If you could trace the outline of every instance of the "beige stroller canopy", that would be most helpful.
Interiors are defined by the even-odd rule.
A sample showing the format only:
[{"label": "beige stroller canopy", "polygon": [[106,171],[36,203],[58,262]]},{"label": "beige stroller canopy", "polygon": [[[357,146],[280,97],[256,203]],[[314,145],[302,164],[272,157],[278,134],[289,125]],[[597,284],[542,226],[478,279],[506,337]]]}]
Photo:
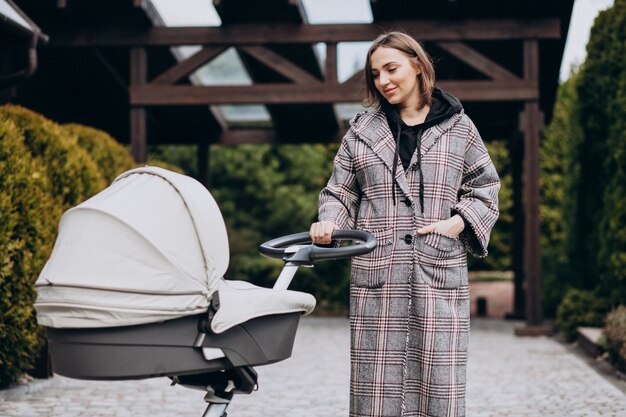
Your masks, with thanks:
[{"label": "beige stroller canopy", "polygon": [[296,311],[311,312],[316,300],[309,294],[292,291],[260,288],[242,281],[223,281],[229,262],[229,250],[227,233],[221,213],[214,199],[205,187],[192,178],[156,167],[145,167],[126,172],[118,177],[109,188],[66,212],[61,219],[58,236],[52,254],[36,282],[38,297],[35,305],[40,325],[59,328],[124,326],[169,320],[207,311],[212,293],[220,291],[220,308],[211,325],[214,331],[220,332],[253,317],[280,312]]}]

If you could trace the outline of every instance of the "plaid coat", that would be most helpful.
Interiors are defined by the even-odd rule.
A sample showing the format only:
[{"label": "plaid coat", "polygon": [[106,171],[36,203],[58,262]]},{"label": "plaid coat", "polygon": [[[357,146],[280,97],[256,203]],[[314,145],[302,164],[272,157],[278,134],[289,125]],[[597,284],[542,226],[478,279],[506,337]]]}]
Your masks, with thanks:
[{"label": "plaid coat", "polygon": [[[498,192],[501,184],[494,166],[475,126],[463,111],[424,131],[420,150],[424,184],[424,213],[417,200],[419,185],[415,154],[406,172],[399,160],[395,184],[392,177],[395,144],[383,111],[361,112],[355,116],[336,156],[332,176],[320,195],[319,220],[331,220],[341,228],[355,228],[371,232],[377,238],[377,248],[369,255],[353,258],[350,289],[351,357],[350,416],[396,417],[400,416],[459,417],[465,415],[465,389],[467,352],[469,337],[469,295],[466,250],[479,257],[486,256],[490,232],[498,216]],[[437,221],[450,218],[456,212],[466,220],[466,228],[456,239],[437,233],[417,235],[416,230]],[[392,202],[392,189],[395,185],[398,202]]]}]

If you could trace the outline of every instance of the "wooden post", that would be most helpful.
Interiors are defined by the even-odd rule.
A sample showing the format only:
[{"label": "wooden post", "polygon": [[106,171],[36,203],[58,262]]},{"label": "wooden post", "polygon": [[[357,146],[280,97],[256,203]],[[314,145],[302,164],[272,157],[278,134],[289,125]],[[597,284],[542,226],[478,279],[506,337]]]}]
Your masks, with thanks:
[{"label": "wooden post", "polygon": [[[133,106],[131,103],[130,114],[130,139],[133,158],[138,163],[145,163],[147,158],[147,134],[146,111],[145,107],[141,106]],[[144,85],[147,81],[147,57],[145,48],[132,48],[130,52],[130,81],[131,87]]]},{"label": "wooden post", "polygon": [[[525,102],[523,111],[520,117],[520,126],[524,139],[524,182],[523,186],[524,204],[524,266],[526,309],[526,326],[516,329],[516,335],[541,335],[550,334],[551,328],[542,325],[541,300],[541,263],[539,201],[540,203],[539,164],[540,136],[543,125],[543,115],[540,110],[538,100],[530,100]],[[538,42],[534,40],[526,40],[524,44],[524,80],[535,84],[538,90],[539,70],[539,59]]]},{"label": "wooden post", "polygon": [[505,318],[516,320],[525,319],[525,297],[523,285],[524,283],[524,259],[523,255],[524,229],[523,183],[522,177],[523,173],[523,163],[524,158],[523,147],[523,141],[519,131],[510,136],[508,145],[511,163],[513,210],[512,251],[512,268],[514,275],[514,288],[513,311],[506,314]]},{"label": "wooden post", "polygon": [[199,141],[197,150],[198,174],[198,181],[202,183],[208,190],[210,186],[210,164],[209,160],[210,156],[210,146],[208,138]]},{"label": "wooden post", "polygon": [[337,42],[328,42],[326,50],[325,75],[326,81],[329,84],[333,85],[337,84]]}]

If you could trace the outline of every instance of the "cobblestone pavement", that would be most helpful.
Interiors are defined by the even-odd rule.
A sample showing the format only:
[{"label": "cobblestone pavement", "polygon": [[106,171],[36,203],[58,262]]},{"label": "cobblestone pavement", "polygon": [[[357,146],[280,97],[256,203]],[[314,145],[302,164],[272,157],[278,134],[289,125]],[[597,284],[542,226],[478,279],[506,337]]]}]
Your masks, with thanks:
[{"label": "cobblestone pavement", "polygon": [[[626,395],[606,380],[567,347],[549,338],[516,338],[513,334],[514,323],[491,319],[477,319],[472,321],[468,378],[468,417],[555,417],[626,416]],[[349,340],[348,320],[339,318],[305,318],[300,326],[292,358],[277,364],[258,368],[260,390],[250,395],[236,396],[229,411],[230,417],[257,417],[280,416],[315,417],[348,416]],[[56,376],[52,380],[39,381],[0,392],[0,417],[201,417],[205,407],[202,392],[171,386],[166,378],[137,381],[106,382],[78,381]]]}]

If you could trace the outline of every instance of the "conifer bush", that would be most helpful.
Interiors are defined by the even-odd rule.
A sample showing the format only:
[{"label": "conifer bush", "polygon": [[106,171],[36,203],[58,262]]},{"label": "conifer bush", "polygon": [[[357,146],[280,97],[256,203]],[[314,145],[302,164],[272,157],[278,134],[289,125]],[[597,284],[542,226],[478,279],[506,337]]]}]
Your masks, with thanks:
[{"label": "conifer bush", "polygon": [[626,16],[626,0],[615,0],[613,7],[601,12],[595,20],[587,48],[587,58],[582,68],[578,91],[584,137],[579,150],[581,164],[580,183],[578,196],[579,208],[576,214],[576,233],[573,237],[577,248],[572,257],[577,270],[598,287],[599,293],[613,306],[626,303],[626,198],[626,103]]},{"label": "conifer bush", "polygon": [[77,124],[68,124],[63,126],[70,134],[76,136],[79,146],[86,150],[97,165],[100,172],[104,179],[106,184],[110,184],[119,174],[135,167],[135,164],[127,148],[126,148],[114,139],[107,133],[101,130],[90,127]]},{"label": "conifer bush", "polygon": [[570,289],[566,293],[557,311],[556,327],[562,332],[568,341],[574,341],[576,338],[576,331],[578,327],[583,326],[602,327],[605,314],[607,313],[607,307],[603,300],[591,292],[578,289]]},{"label": "conifer bush", "polygon": [[38,349],[39,339],[33,305],[36,295],[33,284],[50,253],[56,232],[56,224],[62,211],[50,193],[52,187],[46,175],[46,171],[39,158],[33,158],[24,141],[24,134],[12,121],[0,119],[0,388],[6,387],[14,383],[21,374],[29,370],[35,358]]},{"label": "conifer bush", "polygon": [[74,206],[105,188],[106,182],[93,159],[89,156],[88,152],[79,146],[77,138],[61,126],[47,119],[41,115],[19,106],[7,105],[0,107],[0,118],[12,120],[24,133],[24,142],[33,157],[39,157],[45,168],[50,181],[53,197],[58,198],[64,209]]},{"label": "conifer bush", "polygon": [[605,321],[604,335],[605,337],[605,347],[609,355],[609,359],[622,371],[626,372],[626,306],[621,305],[608,314]]}]

